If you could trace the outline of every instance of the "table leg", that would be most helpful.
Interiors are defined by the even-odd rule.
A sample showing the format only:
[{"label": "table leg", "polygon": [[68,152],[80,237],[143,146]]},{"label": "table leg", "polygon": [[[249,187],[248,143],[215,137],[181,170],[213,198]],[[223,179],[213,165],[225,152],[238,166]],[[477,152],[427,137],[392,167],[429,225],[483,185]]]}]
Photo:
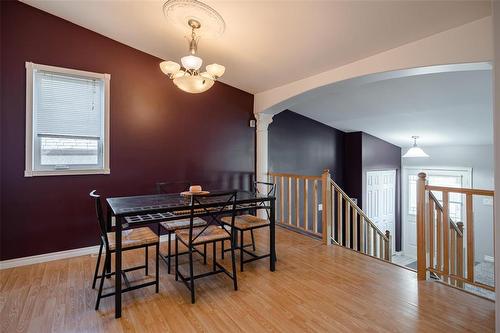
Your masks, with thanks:
[{"label": "table leg", "polygon": [[275,271],[275,259],[276,261],[275,252],[275,199],[270,202],[270,233],[270,269],[271,271]]},{"label": "table leg", "polygon": [[122,277],[122,226],[121,224],[122,222],[120,218],[116,218],[115,235],[116,246],[115,257],[115,318],[121,318],[121,307],[122,295],[121,291],[122,283],[121,279]]}]

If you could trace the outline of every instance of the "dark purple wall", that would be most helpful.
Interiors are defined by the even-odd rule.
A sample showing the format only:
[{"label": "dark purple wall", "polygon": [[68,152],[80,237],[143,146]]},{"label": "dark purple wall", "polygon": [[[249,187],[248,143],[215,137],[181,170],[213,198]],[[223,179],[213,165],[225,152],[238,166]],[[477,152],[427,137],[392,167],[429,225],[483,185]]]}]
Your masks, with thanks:
[{"label": "dark purple wall", "polygon": [[269,127],[269,168],[271,172],[293,173],[305,175],[320,175],[325,168],[329,168],[333,178],[337,183],[342,185],[344,183],[343,164],[343,158],[344,132],[338,130],[309,118],[287,110],[280,113],[273,117],[273,121]]},{"label": "dark purple wall", "polygon": [[[197,181],[211,179],[230,187],[244,187],[254,170],[254,130],[248,127],[248,120],[252,117],[253,95],[218,82],[207,92],[200,94],[188,94],[177,89],[159,69],[159,59],[22,3],[2,1],[1,6],[1,222],[1,260],[94,245],[98,243],[97,225],[88,192],[95,188],[105,197],[153,192],[155,181],[193,180]],[[25,158],[25,61],[111,74],[111,126],[110,175],[23,177]]]},{"label": "dark purple wall", "polygon": [[[384,170],[396,170],[395,221],[395,231],[396,251],[401,251],[401,166],[401,148],[366,133],[362,133],[362,173],[363,177],[362,182],[362,198],[365,198],[366,188],[366,174],[369,171]],[[362,202],[360,208],[364,208]]]}]

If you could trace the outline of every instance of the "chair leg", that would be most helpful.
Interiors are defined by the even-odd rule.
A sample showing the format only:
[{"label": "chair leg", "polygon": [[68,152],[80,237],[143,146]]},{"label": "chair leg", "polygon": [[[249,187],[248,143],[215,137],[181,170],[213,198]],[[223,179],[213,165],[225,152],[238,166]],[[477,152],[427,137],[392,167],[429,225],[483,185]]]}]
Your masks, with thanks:
[{"label": "chair leg", "polygon": [[178,281],[178,239],[179,238],[175,237],[175,280]]},{"label": "chair leg", "polygon": [[156,293],[160,292],[159,291],[159,263],[160,249],[160,245],[159,240],[158,243],[156,245],[156,264],[155,268],[156,272],[155,271],[156,279]]},{"label": "chair leg", "polygon": [[148,273],[148,252],[149,246],[146,246],[145,249],[145,274],[147,277]]},{"label": "chair leg", "polygon": [[250,230],[251,234],[252,247],[254,252],[256,251],[256,246],[254,236],[253,229]]},{"label": "chair leg", "polygon": [[103,245],[101,241],[99,252],[97,259],[94,276],[92,285],[92,289],[95,289],[95,286],[98,274],[99,268],[102,253]]},{"label": "chair leg", "polygon": [[[213,261],[212,259],[213,263],[213,270],[215,273],[216,269],[216,244],[218,243],[214,242],[212,243],[213,249]],[[222,243],[224,242],[223,240]]]},{"label": "chair leg", "polygon": [[194,304],[195,302],[195,298],[194,279],[194,272],[193,261],[192,250],[192,246],[189,246],[189,263],[190,277],[190,281],[191,299],[191,303]]},{"label": "chair leg", "polygon": [[244,253],[244,248],[243,244],[244,238],[244,234],[243,230],[240,230],[240,242],[239,246],[240,250],[240,270],[242,273],[244,269],[243,266],[244,265],[243,263],[244,257],[243,259]]},{"label": "chair leg", "polygon": [[[233,284],[234,289],[236,292],[238,288],[237,285],[237,272],[236,274],[237,268],[236,270],[235,254],[234,243],[231,243],[231,256],[232,266]],[[237,238],[235,234],[233,238]]]},{"label": "chair leg", "polygon": [[206,266],[207,262],[207,243],[204,243],[204,252],[203,257],[204,263]]},{"label": "chair leg", "polygon": [[[102,274],[99,287],[98,294],[96,302],[95,309],[97,311],[99,307],[103,287],[104,279],[107,273],[106,271],[109,263],[110,261],[110,256],[107,252],[105,255],[105,260],[104,265],[102,270]],[[122,278],[120,277],[115,277],[118,278]]]},{"label": "chair leg", "polygon": [[171,232],[169,231],[167,231],[167,236],[168,242],[167,246],[168,250],[167,255],[168,255],[167,260],[167,271],[169,275],[171,271]]},{"label": "chair leg", "polygon": [[225,251],[224,241],[222,241],[221,244],[221,259],[224,259],[224,255]]}]

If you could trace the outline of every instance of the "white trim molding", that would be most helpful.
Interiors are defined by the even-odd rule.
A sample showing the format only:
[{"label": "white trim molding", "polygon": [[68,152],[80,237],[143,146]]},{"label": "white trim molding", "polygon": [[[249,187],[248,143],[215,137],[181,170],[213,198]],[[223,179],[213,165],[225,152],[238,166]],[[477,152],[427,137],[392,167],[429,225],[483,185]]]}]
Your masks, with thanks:
[{"label": "white trim molding", "polygon": [[[74,175],[81,175],[110,174],[110,82],[111,78],[110,74],[85,71],[26,62],[25,64],[26,70],[26,113],[25,136],[25,168],[24,177],[45,176]],[[34,142],[33,133],[33,125],[34,103],[33,90],[34,84],[33,80],[34,76],[34,72],[40,70],[52,72],[101,80],[104,84],[104,105],[103,154],[102,167],[97,169],[87,169],[81,168],[77,169],[53,170],[34,170],[33,155]]]},{"label": "white trim molding", "polygon": [[[0,270],[17,267],[35,264],[76,257],[87,255],[97,254],[99,250],[99,245],[63,251],[53,252],[44,254],[25,257],[12,259],[8,260],[0,261]],[[167,241],[167,235],[162,235],[160,238],[160,242],[163,242]],[[172,241],[175,238],[171,237]]]}]

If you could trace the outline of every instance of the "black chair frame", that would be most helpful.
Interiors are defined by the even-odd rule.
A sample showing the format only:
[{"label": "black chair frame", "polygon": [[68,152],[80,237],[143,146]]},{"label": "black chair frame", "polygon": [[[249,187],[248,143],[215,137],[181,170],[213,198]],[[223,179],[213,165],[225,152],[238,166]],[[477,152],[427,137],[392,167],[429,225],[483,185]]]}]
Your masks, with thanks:
[{"label": "black chair frame", "polygon": [[[123,248],[122,251],[126,251],[141,248],[145,248],[145,260],[144,265],[136,266],[122,270],[122,276],[125,282],[126,288],[122,289],[122,293],[145,287],[155,285],[155,290],[157,294],[159,291],[159,240],[155,243],[143,244],[131,247]],[[93,190],[89,195],[94,199],[95,203],[96,213],[99,225],[100,237],[100,246],[95,269],[92,286],[94,290],[98,278],[100,280],[97,299],[96,301],[95,310],[98,310],[101,299],[115,295],[115,292],[113,292],[102,294],[104,279],[115,275],[117,273],[106,270],[111,267],[111,255],[117,251],[110,248],[107,233],[107,229],[103,213],[100,199],[100,195],[96,194],[96,190]],[[156,251],[155,272],[156,276],[154,281],[144,283],[135,285],[131,285],[126,275],[127,272],[143,269],[145,270],[145,275],[148,275],[148,248],[151,246],[156,246]],[[103,249],[105,250],[105,256],[104,263],[101,274],[99,276],[99,267]]]},{"label": "black chair frame", "polygon": [[[175,239],[175,278],[177,282],[180,277],[181,280],[191,292],[191,303],[195,304],[195,289],[194,280],[216,274],[223,273],[230,277],[233,281],[233,287],[236,292],[237,288],[237,281],[235,257],[235,252],[233,246],[229,249],[231,253],[232,274],[227,269],[217,262],[216,257],[216,242],[223,242],[228,239],[233,245],[234,235],[233,228],[230,233],[219,220],[218,216],[228,213],[228,209],[230,206],[232,219],[231,225],[234,226],[234,222],[236,207],[236,191],[229,192],[222,192],[203,195],[195,195],[191,196],[190,209],[190,223],[188,241],[187,243],[177,236]],[[212,271],[204,273],[198,275],[194,275],[193,255],[194,249],[193,242],[211,225],[218,226],[227,233],[227,238],[212,240],[208,240],[196,245],[205,245],[211,243],[213,251],[212,258]],[[195,213],[195,209],[203,209],[204,212],[212,221],[204,227],[200,233],[193,237],[193,221]],[[179,270],[178,252],[179,242],[183,243],[188,248],[189,262],[189,276],[184,276]],[[220,198],[222,197],[229,197],[228,199],[217,204],[207,204],[205,201],[212,198]]]},{"label": "black chair frame", "polygon": [[[255,240],[253,231],[257,229],[269,227],[269,225],[261,225],[253,227],[244,230],[233,226],[231,229],[235,228],[235,236],[233,239],[233,248],[240,251],[240,271],[243,272],[244,270],[244,264],[254,261],[270,257],[271,253],[260,255],[253,253],[256,251]],[[267,196],[274,196],[276,187],[274,183],[267,182],[255,181],[254,184],[254,193],[260,194],[258,187],[259,184],[269,186],[269,188],[267,192]],[[251,235],[251,244],[244,244],[244,231],[250,231]],[[251,210],[255,213],[259,206],[265,206],[264,202],[259,204]],[[222,244],[222,258],[224,258],[224,253],[228,251],[224,249],[224,244]],[[250,247],[251,245],[253,249],[253,252],[246,250],[246,247]],[[244,254],[250,255],[252,257],[248,259],[244,259]],[[270,217],[269,211],[265,209],[268,220]],[[238,244],[238,237],[240,242]],[[239,237],[237,235],[239,231]]]},{"label": "black chair frame", "polygon": [[[170,274],[171,272],[171,259],[176,256],[171,253],[171,239],[175,232],[164,228],[159,222],[158,224],[158,235],[161,236],[161,230],[165,229],[168,241],[167,242],[167,254],[165,255],[160,252],[159,254],[161,259],[166,263],[167,267],[167,273]],[[187,190],[192,184],[188,181],[180,181],[176,182],[160,182],[156,183],[156,190],[158,194],[166,194],[171,193],[164,188],[167,186],[169,187],[174,186],[183,186],[182,189]],[[207,262],[206,249],[206,243],[203,247],[203,253],[194,247],[194,251],[201,255],[204,260],[204,264],[208,263]],[[179,255],[185,255],[189,253],[188,251],[179,253]]]}]

